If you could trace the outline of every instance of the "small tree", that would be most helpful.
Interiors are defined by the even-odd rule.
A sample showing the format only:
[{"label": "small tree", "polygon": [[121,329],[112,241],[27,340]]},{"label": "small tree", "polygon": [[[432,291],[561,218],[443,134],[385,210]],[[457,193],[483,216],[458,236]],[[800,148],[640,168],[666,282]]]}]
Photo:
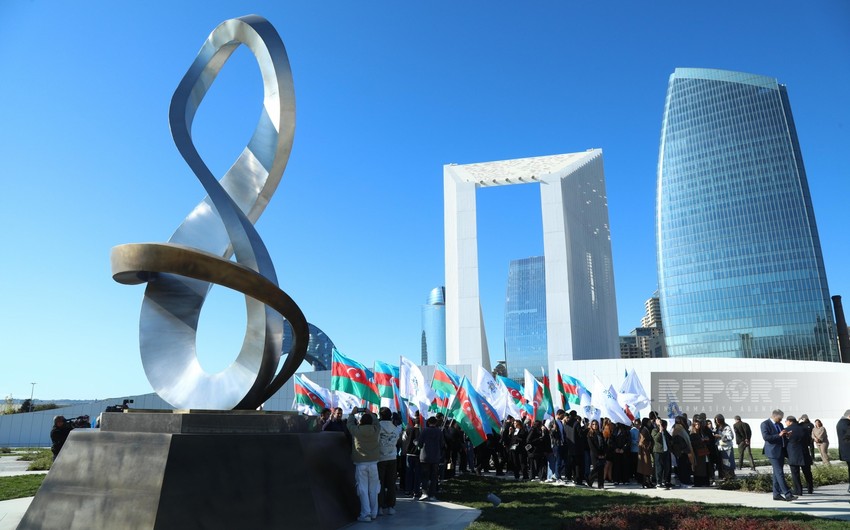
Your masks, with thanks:
[{"label": "small tree", "polygon": [[14,401],[13,396],[10,394],[5,397],[4,402],[2,406],[2,410],[0,410],[0,414],[12,414],[15,412]]},{"label": "small tree", "polygon": [[18,412],[23,413],[32,412],[33,408],[32,401],[28,398],[22,402]]}]

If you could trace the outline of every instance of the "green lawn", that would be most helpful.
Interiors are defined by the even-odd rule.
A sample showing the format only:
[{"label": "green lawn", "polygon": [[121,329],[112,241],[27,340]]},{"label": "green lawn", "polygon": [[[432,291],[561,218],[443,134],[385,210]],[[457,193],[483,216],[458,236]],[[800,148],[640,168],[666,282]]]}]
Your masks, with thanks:
[{"label": "green lawn", "polygon": [[31,474],[29,475],[22,475],[6,477],[0,477],[0,501],[25,497],[33,497],[41,485],[46,476],[45,474]]},{"label": "green lawn", "polygon": [[[475,530],[486,530],[528,528],[552,529],[569,528],[622,528],[626,529],[661,528],[704,528],[714,530],[729,528],[742,529],[847,529],[849,523],[770,510],[727,505],[714,505],[656,498],[641,495],[611,492],[602,492],[584,488],[566,488],[531,482],[519,482],[467,475],[443,483],[440,500],[469,506],[482,510],[482,516],[470,527]],[[503,500],[501,506],[495,507],[485,499],[491,491]]]}]

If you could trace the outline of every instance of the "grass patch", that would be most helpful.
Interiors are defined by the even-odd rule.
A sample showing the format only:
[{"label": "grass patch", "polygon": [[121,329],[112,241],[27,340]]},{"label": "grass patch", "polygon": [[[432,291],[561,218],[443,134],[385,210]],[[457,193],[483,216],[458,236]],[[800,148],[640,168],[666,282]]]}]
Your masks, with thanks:
[{"label": "grass patch", "polygon": [[[767,493],[772,492],[772,483],[773,477],[772,473],[760,473],[760,474],[736,479],[726,480],[719,484],[719,488],[726,490],[737,490],[750,492]],[[822,465],[812,466],[812,472],[815,488],[822,486],[843,483],[847,481],[847,468],[843,465],[828,466]],[[786,483],[790,486],[792,483],[790,473],[785,473]],[[806,488],[805,480],[801,475],[801,480]]]},{"label": "grass patch", "polygon": [[30,462],[42,459],[47,455],[52,457],[52,453],[50,449],[33,449],[18,453],[18,461],[28,461]]},{"label": "grass patch", "polygon": [[47,475],[41,474],[32,474],[30,475],[22,475],[6,477],[0,477],[0,501],[34,496]]},{"label": "grass patch", "polygon": [[50,470],[53,462],[53,455],[51,450],[42,450],[36,454],[35,458],[31,460],[27,469],[30,471],[45,471]]},{"label": "grass patch", "polygon": [[[520,482],[468,475],[444,482],[439,499],[480,509],[483,513],[470,528],[477,530],[496,530],[520,528],[558,529],[565,528],[599,529],[604,528],[641,529],[645,528],[660,529],[685,528],[718,530],[728,528],[737,530],[762,528],[787,530],[796,529],[847,529],[847,522],[821,519],[801,514],[729,505],[713,505],[656,498],[641,495],[593,490],[586,488],[566,488],[537,483]],[[490,491],[502,499],[502,505],[495,507],[485,499]]]}]

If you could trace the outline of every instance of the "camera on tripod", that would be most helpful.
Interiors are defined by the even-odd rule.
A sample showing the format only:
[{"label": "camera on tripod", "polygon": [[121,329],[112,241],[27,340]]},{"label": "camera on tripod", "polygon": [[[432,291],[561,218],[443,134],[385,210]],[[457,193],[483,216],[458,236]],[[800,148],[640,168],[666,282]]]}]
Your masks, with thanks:
[{"label": "camera on tripod", "polygon": [[129,409],[129,405],[135,402],[131,399],[124,399],[122,405],[112,405],[106,407],[105,412],[122,412],[125,410]]},{"label": "camera on tripod", "polygon": [[73,428],[91,428],[91,423],[89,415],[82,415],[77,417],[71,418],[66,418],[65,423]]}]

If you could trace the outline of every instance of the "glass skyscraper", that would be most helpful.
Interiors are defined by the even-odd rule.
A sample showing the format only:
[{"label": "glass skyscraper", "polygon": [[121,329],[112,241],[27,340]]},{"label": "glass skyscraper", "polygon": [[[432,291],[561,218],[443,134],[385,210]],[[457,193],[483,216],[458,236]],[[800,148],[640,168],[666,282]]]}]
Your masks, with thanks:
[{"label": "glass skyscraper", "polygon": [[546,293],[545,270],[545,257],[540,256],[510,261],[506,297],[504,332],[505,359],[507,363],[508,377],[518,380],[523,380],[525,368],[537,377],[541,375],[541,367],[548,367]]},{"label": "glass skyscraper", "polygon": [[800,149],[785,87],[770,77],[719,70],[679,68],[670,77],[663,119],[658,166],[656,227],[658,278],[664,329],[669,357],[730,357],[838,361],[833,319],[821,249]]},{"label": "glass skyscraper", "polygon": [[445,300],[445,287],[441,286],[433,289],[429,294],[426,304],[422,306],[421,329],[421,364],[424,366],[430,364],[446,364],[446,323]]}]

